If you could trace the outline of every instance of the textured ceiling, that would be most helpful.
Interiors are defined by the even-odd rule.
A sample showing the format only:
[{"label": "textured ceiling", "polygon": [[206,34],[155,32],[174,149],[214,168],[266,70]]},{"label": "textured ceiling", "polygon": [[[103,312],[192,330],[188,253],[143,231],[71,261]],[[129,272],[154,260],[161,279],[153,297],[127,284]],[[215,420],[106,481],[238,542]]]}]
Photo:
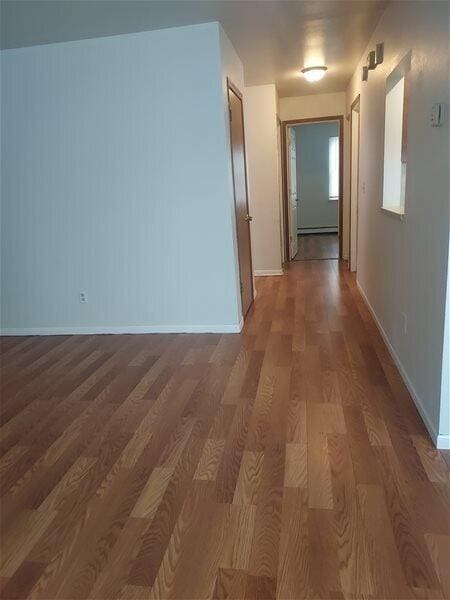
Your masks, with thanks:
[{"label": "textured ceiling", "polygon": [[[340,91],[344,89],[386,5],[384,0],[283,1],[209,0],[192,1],[78,0],[9,0],[1,2],[1,36],[2,48],[11,48],[150,30],[219,20],[244,63],[246,85],[276,83],[281,96],[289,96]],[[329,67],[326,77],[320,83],[308,84],[299,74],[299,68],[323,63]]]}]

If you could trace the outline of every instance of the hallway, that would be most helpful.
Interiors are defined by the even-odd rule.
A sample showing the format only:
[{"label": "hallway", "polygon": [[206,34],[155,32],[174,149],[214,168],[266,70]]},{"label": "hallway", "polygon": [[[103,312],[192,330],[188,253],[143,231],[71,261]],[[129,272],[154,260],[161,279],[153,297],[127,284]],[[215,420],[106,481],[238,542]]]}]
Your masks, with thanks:
[{"label": "hallway", "polygon": [[241,334],[175,334],[9,338],[3,340],[2,493],[3,562],[0,575],[4,598],[265,598],[372,598],[449,598],[448,570],[449,522],[447,489],[448,471],[443,453],[436,452],[349,272],[336,261],[293,262],[284,276],[258,278],[258,295]]}]

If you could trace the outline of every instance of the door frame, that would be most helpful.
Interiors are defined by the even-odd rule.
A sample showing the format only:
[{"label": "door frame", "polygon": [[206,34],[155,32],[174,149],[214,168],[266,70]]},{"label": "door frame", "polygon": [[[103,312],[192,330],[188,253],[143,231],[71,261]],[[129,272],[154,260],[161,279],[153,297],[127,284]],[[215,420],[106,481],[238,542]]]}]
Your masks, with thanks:
[{"label": "door frame", "polygon": [[304,124],[332,121],[337,121],[339,124],[339,197],[338,201],[339,219],[338,227],[339,249],[339,260],[342,260],[343,224],[343,172],[344,150],[344,115],[332,115],[334,116],[317,117],[311,118],[287,120],[282,122],[282,186],[283,192],[282,196],[283,202],[283,223],[285,243],[284,246],[284,256],[285,262],[289,262],[289,237],[286,235],[289,230],[288,183],[287,178],[287,127]]},{"label": "door frame", "polygon": [[[247,162],[245,138],[245,128],[243,106],[243,95],[237,86],[227,76],[227,96],[229,120],[230,150],[232,174],[234,203],[235,211],[236,243],[238,252],[237,259],[239,275],[239,283],[242,281],[239,257],[239,248],[238,229],[236,205],[236,195],[234,177],[233,153],[232,140],[231,117],[230,91],[236,95],[240,101],[243,133],[244,174],[245,178],[246,204],[247,214],[249,214],[248,176],[247,173]],[[251,302],[248,309],[244,315],[242,296],[242,291],[239,284],[239,293],[241,300],[241,307],[243,318],[245,318],[253,304],[255,298],[254,283],[253,266],[251,242],[251,233],[250,222],[247,221],[248,232],[250,243],[249,252],[251,276]]]},{"label": "door frame", "polygon": [[[285,146],[286,154],[286,184],[287,208],[288,220],[292,213],[292,199],[289,192],[292,192],[292,176],[290,160],[291,162],[291,155],[290,140],[287,134],[287,127],[286,129],[286,142]],[[298,238],[296,243],[297,251],[291,258],[291,242],[290,237],[292,224],[287,221],[287,230],[288,237],[286,247],[288,260],[289,262],[293,261],[298,253]],[[297,171],[296,132],[294,132],[295,148],[296,161],[295,162],[295,181],[297,177]],[[295,230],[298,231],[298,204],[297,206],[296,212],[297,220]],[[296,189],[296,202],[298,199],[297,181],[295,185]],[[289,162],[289,170],[287,167]]]},{"label": "door frame", "polygon": [[[353,127],[353,111],[357,104],[361,106],[360,101],[360,94],[357,94],[350,107],[350,130],[349,134],[350,142],[349,181],[349,254],[348,267],[351,271],[352,241],[352,149]],[[361,116],[361,109],[360,107],[358,130],[358,160],[357,183],[357,191],[359,187],[359,175],[360,153],[360,130],[361,126],[360,122]],[[357,247],[358,235],[358,212],[357,210],[356,221],[356,245]],[[357,203],[357,208],[359,203],[359,197]]]}]

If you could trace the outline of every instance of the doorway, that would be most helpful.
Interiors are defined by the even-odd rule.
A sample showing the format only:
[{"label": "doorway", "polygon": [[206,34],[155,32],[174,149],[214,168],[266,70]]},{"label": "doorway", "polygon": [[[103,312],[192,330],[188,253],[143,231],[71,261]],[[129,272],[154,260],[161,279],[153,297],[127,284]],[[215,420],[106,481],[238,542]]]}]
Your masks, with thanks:
[{"label": "doorway", "polygon": [[245,146],[242,94],[231,81],[227,80],[229,110],[232,165],[235,207],[239,270],[240,278],[240,288],[243,316],[245,317],[254,299],[253,276],[251,249],[250,224],[252,218],[249,214]]},{"label": "doorway", "polygon": [[349,267],[351,272],[356,272],[357,268],[358,223],[358,206],[359,184],[359,155],[360,133],[360,94],[355,99],[351,106],[350,119],[350,214],[350,232],[349,255]]},{"label": "doorway", "polygon": [[283,224],[285,233],[284,261],[303,260],[341,259],[342,254],[343,145],[343,115],[311,119],[292,120],[283,122]]}]

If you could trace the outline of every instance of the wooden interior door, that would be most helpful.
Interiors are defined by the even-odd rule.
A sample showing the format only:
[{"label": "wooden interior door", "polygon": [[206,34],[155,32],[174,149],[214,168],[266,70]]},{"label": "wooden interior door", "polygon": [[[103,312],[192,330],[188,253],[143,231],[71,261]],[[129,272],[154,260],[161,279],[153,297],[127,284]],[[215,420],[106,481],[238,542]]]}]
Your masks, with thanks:
[{"label": "wooden interior door", "polygon": [[246,315],[254,299],[251,251],[250,222],[253,218],[249,215],[248,202],[246,165],[242,98],[238,90],[229,82],[228,91],[232,161],[235,204],[237,235],[241,295],[243,316]]},{"label": "wooden interior door", "polygon": [[292,260],[296,255],[298,251],[298,232],[297,197],[297,171],[296,148],[296,138],[294,129],[291,127],[288,128],[288,146],[287,150],[288,156],[288,191],[289,213],[289,259]]}]

